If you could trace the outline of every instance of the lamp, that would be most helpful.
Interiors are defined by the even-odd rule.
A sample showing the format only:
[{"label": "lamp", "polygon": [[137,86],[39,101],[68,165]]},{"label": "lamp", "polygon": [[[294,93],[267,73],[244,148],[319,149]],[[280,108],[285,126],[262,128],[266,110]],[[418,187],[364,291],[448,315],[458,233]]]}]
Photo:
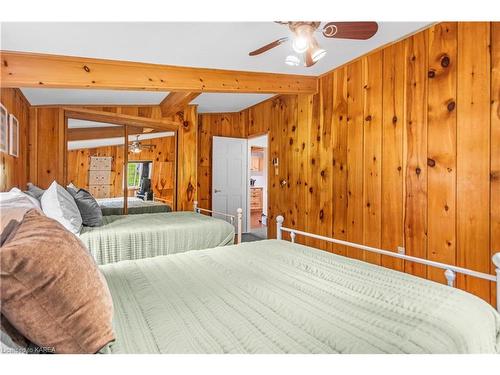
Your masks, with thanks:
[{"label": "lamp", "polygon": [[285,63],[290,66],[298,66],[300,63],[300,58],[295,55],[288,55],[285,59]]},{"label": "lamp", "polygon": [[312,38],[310,48],[310,53],[312,61],[315,63],[321,59],[326,55],[326,50],[322,49],[317,42],[315,38]]},{"label": "lamp", "polygon": [[292,46],[293,50],[298,53],[304,53],[309,47],[310,42],[312,35],[313,30],[311,26],[307,24],[302,24],[295,29],[295,35],[293,39]]}]

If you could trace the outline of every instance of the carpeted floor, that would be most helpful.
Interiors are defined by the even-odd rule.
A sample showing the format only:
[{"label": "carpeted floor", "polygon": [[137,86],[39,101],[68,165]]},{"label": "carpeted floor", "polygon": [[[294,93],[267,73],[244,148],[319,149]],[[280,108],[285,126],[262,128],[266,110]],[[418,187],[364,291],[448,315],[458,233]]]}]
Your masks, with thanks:
[{"label": "carpeted floor", "polygon": [[242,242],[250,242],[259,241],[263,239],[265,239],[260,237],[252,233],[243,233],[242,236]]}]

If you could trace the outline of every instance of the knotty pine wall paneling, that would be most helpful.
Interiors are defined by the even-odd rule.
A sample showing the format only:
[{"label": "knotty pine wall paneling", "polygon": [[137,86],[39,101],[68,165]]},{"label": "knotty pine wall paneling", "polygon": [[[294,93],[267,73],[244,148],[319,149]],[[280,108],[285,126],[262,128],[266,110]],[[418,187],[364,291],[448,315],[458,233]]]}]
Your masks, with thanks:
[{"label": "knotty pine wall paneling", "polygon": [[[275,216],[284,214],[286,226],[397,251],[398,246],[404,246],[407,254],[462,266],[484,272],[492,272],[491,255],[500,249],[500,29],[499,23],[477,22],[467,23],[448,22],[438,24],[398,42],[349,63],[321,77],[317,95],[280,95],[243,111],[248,137],[269,132],[271,157],[280,158],[279,176],[274,176],[274,166],[269,165],[269,236],[275,237]],[[444,283],[443,271],[386,257],[368,256],[354,249],[323,245],[322,249],[362,259]],[[458,286],[494,303],[494,284],[467,277],[457,277]],[[210,167],[204,170],[204,180],[210,180]],[[297,241],[318,245],[313,241],[305,241],[298,236]],[[287,186],[280,185],[280,180],[287,180]]]},{"label": "knotty pine wall paneling", "polygon": [[[492,23],[491,26],[491,162],[490,169],[491,188],[490,207],[491,211],[490,220],[490,240],[491,256],[496,252],[500,251],[500,23]],[[492,301],[496,301],[496,284],[491,282],[491,297]],[[491,264],[491,272],[494,273],[494,266]]]},{"label": "knotty pine wall paneling", "polygon": [[[381,212],[381,248],[386,249],[395,249],[404,245],[404,179],[405,163],[403,157],[403,137],[405,117],[405,73],[406,55],[405,42],[399,42],[388,47],[383,50],[382,102],[383,106],[382,113],[382,163]],[[382,256],[381,265],[400,271],[404,269],[403,261],[392,257]]]},{"label": "knotty pine wall paneling", "polygon": [[197,147],[198,119],[196,106],[189,106],[184,111],[184,125],[179,128],[178,135],[178,153],[177,176],[178,185],[177,194],[177,210],[184,211],[192,211],[194,200],[197,200],[197,169],[198,151]]},{"label": "knotty pine wall paneling", "polygon": [[[333,99],[332,140],[332,181],[333,185],[332,192],[333,196],[332,203],[332,214],[335,220],[333,220],[332,237],[343,240],[347,240],[347,218],[348,200],[347,177],[347,138],[348,132],[347,99],[347,68],[341,68],[333,72]],[[335,252],[342,255],[346,255],[347,248],[340,246],[334,246]]]},{"label": "knotty pine wall paneling", "polygon": [[[363,126],[364,130],[364,153],[363,200],[363,240],[364,244],[378,248],[381,246],[381,202],[382,176],[381,172],[382,158],[382,119],[383,105],[382,101],[383,57],[382,51],[370,55],[362,59],[363,72],[364,122]],[[381,260],[380,255],[376,254],[365,253],[363,258],[367,261],[376,264],[380,264]]]},{"label": "knotty pine wall paneling", "polygon": [[29,166],[28,161],[28,145],[29,123],[29,113],[30,105],[19,89],[2,88],[0,92],[0,101],[6,108],[9,114],[12,113],[17,119],[19,123],[19,157],[10,156],[8,151],[0,153],[0,191],[7,191],[14,187],[25,189],[27,180]]},{"label": "knotty pine wall paneling", "polygon": [[[405,40],[406,50],[406,103],[404,135],[404,149],[406,161],[405,176],[405,242],[406,254],[423,258],[427,258],[427,127],[427,91],[428,71],[427,62],[428,31],[416,34]],[[427,271],[426,266],[410,262],[405,262],[405,271],[418,276],[426,277]]]},{"label": "knotty pine wall paneling", "polygon": [[[428,73],[427,142],[428,199],[427,203],[428,211],[427,235],[428,239],[428,259],[440,262],[452,264],[456,262],[456,151],[457,113],[456,109],[457,87],[457,23],[442,23],[429,30],[428,59]],[[428,267],[428,279],[445,283],[445,278],[441,270]]]},{"label": "knotty pine wall paneling", "polygon": [[112,159],[110,178],[110,197],[123,197],[124,190],[123,187],[124,176],[123,178],[124,158],[124,153],[123,146],[107,146],[103,147],[72,150],[67,152],[67,183],[72,183],[76,186],[89,190],[89,169],[90,159],[92,156],[99,157],[111,157]]},{"label": "knotty pine wall paneling", "polygon": [[[364,157],[363,152],[364,138],[363,123],[364,125],[363,110],[362,61],[358,60],[347,66],[347,126],[348,130],[347,141],[347,158],[346,162],[347,174],[347,192],[348,196],[347,223],[347,240],[350,242],[363,243],[363,217],[364,219],[363,195]],[[346,254],[351,257],[359,259],[364,259],[364,254],[361,250],[348,248]]]},{"label": "knotty pine wall paneling", "polygon": [[[457,110],[457,259],[459,265],[485,272],[489,271],[491,266],[490,235],[490,150],[491,139],[490,90],[490,23],[458,23]],[[458,281],[459,285],[485,299],[489,299],[490,293],[488,282],[475,278],[459,276]]]}]

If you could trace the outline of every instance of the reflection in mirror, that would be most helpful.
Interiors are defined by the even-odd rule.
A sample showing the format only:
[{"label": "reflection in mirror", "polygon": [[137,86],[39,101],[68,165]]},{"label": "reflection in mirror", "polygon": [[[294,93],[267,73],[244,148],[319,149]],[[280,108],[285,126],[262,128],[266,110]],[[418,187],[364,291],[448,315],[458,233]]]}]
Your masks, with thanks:
[{"label": "reflection in mirror", "polygon": [[172,211],[175,207],[175,174],[176,141],[175,132],[159,130],[150,128],[140,128],[128,127],[128,152],[127,175],[128,201],[128,214],[167,212]]},{"label": "reflection in mirror", "polygon": [[79,188],[85,189],[96,198],[104,215],[120,215],[124,213],[124,151],[125,127],[107,123],[73,119],[69,118],[67,122],[68,127],[67,132],[67,168],[68,184],[72,184]]}]

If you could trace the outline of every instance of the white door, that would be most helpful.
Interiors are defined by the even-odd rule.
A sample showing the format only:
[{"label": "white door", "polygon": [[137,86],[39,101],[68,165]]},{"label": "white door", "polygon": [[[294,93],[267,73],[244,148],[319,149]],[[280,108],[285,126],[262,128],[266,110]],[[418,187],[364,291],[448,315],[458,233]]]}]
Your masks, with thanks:
[{"label": "white door", "polygon": [[217,211],[236,216],[236,211],[239,207],[243,209],[242,231],[247,232],[247,217],[246,213],[247,203],[247,140],[239,138],[219,137],[213,136],[213,142],[212,165],[212,210]]}]

